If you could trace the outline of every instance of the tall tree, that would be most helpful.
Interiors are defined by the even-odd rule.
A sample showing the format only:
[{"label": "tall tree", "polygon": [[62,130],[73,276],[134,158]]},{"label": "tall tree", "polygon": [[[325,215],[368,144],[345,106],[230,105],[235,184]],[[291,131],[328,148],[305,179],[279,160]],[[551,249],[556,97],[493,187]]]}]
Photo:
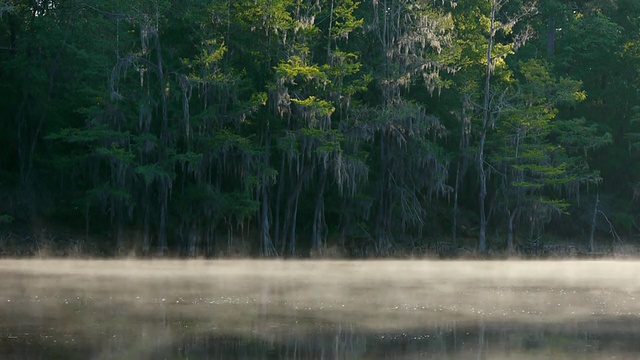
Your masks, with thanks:
[{"label": "tall tree", "polygon": [[[492,154],[489,158],[490,170],[501,178],[500,184],[507,225],[507,251],[514,252],[514,226],[519,219],[525,219],[529,223],[530,237],[537,236],[544,225],[551,220],[551,215],[566,213],[570,200],[578,196],[581,186],[598,183],[600,179],[598,172],[589,168],[586,157],[587,152],[602,146],[610,141],[610,134],[598,134],[596,128],[585,124],[584,119],[564,120],[557,118],[557,106],[574,104],[585,99],[586,95],[580,88],[580,82],[564,78],[552,79],[547,62],[536,60],[518,63],[517,73],[518,83],[508,85],[513,87],[513,96],[503,106],[503,114],[496,126],[496,147],[492,147]],[[590,139],[590,143],[582,143],[585,138]]]},{"label": "tall tree", "polygon": [[[375,80],[380,92],[379,99],[383,108],[373,117],[376,134],[375,143],[376,148],[375,209],[374,236],[376,253],[385,254],[393,244],[392,230],[394,221],[399,220],[403,225],[401,229],[403,234],[409,224],[421,229],[425,218],[425,203],[435,193],[441,194],[450,190],[444,184],[448,163],[432,140],[443,134],[437,117],[431,116],[421,106],[408,102],[407,93],[416,86],[431,93],[443,86],[439,73],[454,71],[454,61],[451,33],[453,22],[451,14],[427,1],[414,2],[401,0],[390,0],[371,3],[367,9],[370,13],[371,24],[364,23],[369,28],[371,39],[379,50],[371,59],[377,61],[371,65],[377,72]],[[415,167],[404,157],[408,151],[418,151],[419,157]],[[420,179],[414,179],[410,174],[420,174]],[[401,158],[407,160],[406,167],[402,166]]]},{"label": "tall tree", "polygon": [[535,2],[524,4],[514,16],[507,16],[505,21],[501,21],[498,17],[502,9],[510,0],[491,0],[491,4],[488,19],[489,24],[486,45],[486,57],[482,112],[482,119],[478,149],[478,164],[480,180],[479,200],[480,214],[479,245],[479,251],[486,254],[486,230],[487,222],[486,209],[487,184],[485,164],[485,144],[487,136],[488,127],[492,125],[495,119],[495,116],[499,115],[499,106],[491,110],[492,101],[491,86],[491,76],[495,65],[495,61],[501,59],[509,53],[521,46],[530,36],[529,28],[525,27],[521,33],[513,37],[513,42],[510,44],[497,44],[503,46],[496,46],[496,36],[499,31],[510,33],[515,25],[523,18],[534,14],[537,10]]}]

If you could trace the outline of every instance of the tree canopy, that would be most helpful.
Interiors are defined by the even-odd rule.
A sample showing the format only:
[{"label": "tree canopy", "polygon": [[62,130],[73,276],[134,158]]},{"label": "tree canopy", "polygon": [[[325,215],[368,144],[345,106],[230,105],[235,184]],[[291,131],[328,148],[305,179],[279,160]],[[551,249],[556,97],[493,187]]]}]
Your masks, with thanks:
[{"label": "tree canopy", "polygon": [[[512,252],[543,236],[585,244],[590,227],[596,226],[603,236],[613,229],[630,240],[638,231],[640,172],[635,165],[640,139],[640,6],[635,0],[579,1],[470,0],[448,1],[414,0],[268,0],[180,1],[154,0],[0,0],[0,232],[24,234],[51,232],[53,227],[66,234],[53,242],[80,237],[111,254],[140,254],[301,256],[326,253],[329,248],[354,256],[416,255],[449,241],[457,248]],[[593,206],[606,216],[606,227],[592,221]]]}]

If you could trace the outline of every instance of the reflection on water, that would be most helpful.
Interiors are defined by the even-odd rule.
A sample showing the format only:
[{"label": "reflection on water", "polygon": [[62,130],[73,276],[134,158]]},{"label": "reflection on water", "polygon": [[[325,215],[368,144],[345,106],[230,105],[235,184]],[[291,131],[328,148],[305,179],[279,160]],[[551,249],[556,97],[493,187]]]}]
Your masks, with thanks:
[{"label": "reflection on water", "polygon": [[2,260],[0,266],[0,359],[423,359],[598,359],[602,358],[637,359],[640,353],[640,266],[632,262],[439,262],[417,261],[393,262],[173,261],[25,261]]}]

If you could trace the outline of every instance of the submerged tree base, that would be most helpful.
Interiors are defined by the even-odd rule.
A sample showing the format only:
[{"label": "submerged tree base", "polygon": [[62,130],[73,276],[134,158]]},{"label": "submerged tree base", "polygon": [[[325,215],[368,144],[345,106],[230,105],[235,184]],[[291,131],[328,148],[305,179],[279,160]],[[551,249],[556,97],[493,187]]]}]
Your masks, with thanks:
[{"label": "submerged tree base", "polygon": [[[373,245],[355,246],[355,241],[345,241],[344,245],[333,243],[315,249],[304,246],[303,241],[295,254],[275,254],[270,258],[313,259],[374,259],[378,258],[395,259],[485,259],[503,260],[510,259],[592,259],[615,258],[640,258],[640,245],[631,243],[613,246],[601,238],[599,242],[606,245],[597,247],[595,251],[589,251],[589,243],[557,238],[548,242],[537,241],[518,245],[513,252],[505,251],[502,243],[495,239],[489,239],[489,248],[484,254],[477,250],[477,238],[459,238],[457,247],[450,242],[432,238],[427,238],[420,241],[414,240],[395,244],[384,253],[374,252]],[[124,247],[118,252],[113,238],[105,235],[88,236],[70,231],[41,229],[34,231],[5,231],[0,234],[0,258],[138,258],[142,259],[159,258],[185,259],[190,258],[239,259],[263,258],[259,248],[253,248],[247,244],[257,244],[251,236],[236,238],[233,245],[224,239],[213,246],[209,253],[192,252],[187,248],[173,248],[169,251],[161,252],[155,247],[151,247],[149,251],[143,251],[142,238],[138,232],[125,233]]]}]

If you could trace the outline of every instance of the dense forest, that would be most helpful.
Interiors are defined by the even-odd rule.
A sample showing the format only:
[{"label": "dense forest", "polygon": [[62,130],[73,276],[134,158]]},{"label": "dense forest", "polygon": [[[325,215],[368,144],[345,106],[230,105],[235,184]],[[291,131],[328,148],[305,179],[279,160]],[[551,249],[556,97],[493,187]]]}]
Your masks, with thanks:
[{"label": "dense forest", "polygon": [[0,0],[0,254],[19,254],[46,249],[106,254],[206,256],[396,256],[432,253],[446,247],[455,252],[522,252],[534,243],[570,243],[589,252],[613,244],[635,245],[640,223],[640,156],[640,1],[634,0],[440,0]]}]

